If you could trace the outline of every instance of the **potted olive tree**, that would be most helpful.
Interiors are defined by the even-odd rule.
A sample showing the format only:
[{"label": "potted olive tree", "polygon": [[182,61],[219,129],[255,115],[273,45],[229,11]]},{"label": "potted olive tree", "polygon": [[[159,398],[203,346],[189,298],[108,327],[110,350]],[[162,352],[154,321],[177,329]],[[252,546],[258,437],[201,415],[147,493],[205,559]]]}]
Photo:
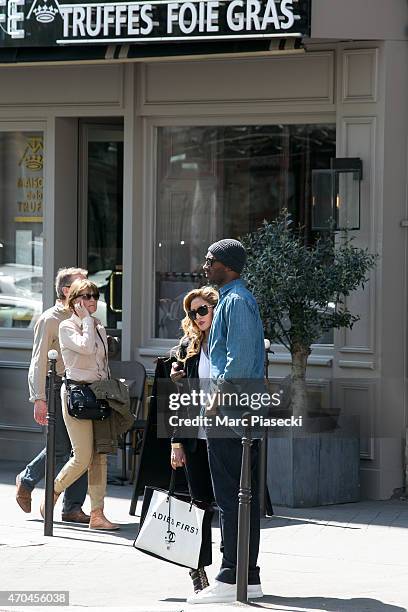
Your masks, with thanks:
[{"label": "potted olive tree", "polygon": [[341,436],[341,424],[332,432],[313,431],[310,427],[306,372],[308,359],[313,346],[324,333],[333,329],[350,328],[360,318],[349,310],[345,298],[367,281],[368,272],[375,264],[376,256],[354,246],[352,240],[345,234],[335,241],[331,233],[319,238],[311,245],[306,244],[301,229],[294,226],[286,210],[272,224],[265,221],[260,228],[243,238],[248,255],[245,277],[258,302],[265,331],[265,337],[286,347],[291,355],[291,372],[289,382],[289,410],[296,417],[302,417],[303,428],[292,428],[283,434],[275,430],[268,438],[268,476],[269,492],[273,503],[295,506],[306,506],[353,501],[358,497],[359,447],[359,434]]}]

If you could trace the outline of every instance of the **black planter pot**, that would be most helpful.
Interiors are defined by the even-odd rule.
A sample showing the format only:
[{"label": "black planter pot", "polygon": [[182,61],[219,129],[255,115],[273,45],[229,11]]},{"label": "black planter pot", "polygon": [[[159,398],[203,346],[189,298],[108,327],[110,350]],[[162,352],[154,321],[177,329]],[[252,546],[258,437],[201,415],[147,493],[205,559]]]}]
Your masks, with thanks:
[{"label": "black planter pot", "polygon": [[359,479],[360,443],[358,422],[354,417],[340,417],[336,419],[331,417],[303,418],[303,428],[272,429],[268,436],[267,481],[272,504],[281,505],[295,508],[354,502],[359,500]]}]

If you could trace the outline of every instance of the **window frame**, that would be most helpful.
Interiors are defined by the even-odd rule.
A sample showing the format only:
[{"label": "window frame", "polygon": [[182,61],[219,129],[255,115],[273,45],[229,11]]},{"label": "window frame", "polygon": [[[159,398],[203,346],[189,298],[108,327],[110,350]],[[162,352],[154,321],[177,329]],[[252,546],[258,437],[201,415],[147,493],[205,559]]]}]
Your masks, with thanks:
[{"label": "window frame", "polygon": [[[49,160],[47,153],[52,151],[52,147],[49,141],[49,133],[46,120],[23,120],[15,121],[0,120],[0,133],[9,132],[29,132],[31,131],[42,132],[43,136],[44,161],[43,166],[43,177],[44,181],[43,196],[43,279],[42,310],[45,309],[49,298],[50,290],[47,284],[48,275],[47,271],[52,266],[52,262],[48,263],[52,254],[53,241],[52,236],[53,229],[51,203],[52,200],[51,195],[54,181],[50,174],[52,171],[52,165]],[[32,349],[33,328],[0,328],[0,348]]]},{"label": "window frame", "polygon": [[[116,122],[110,118],[97,117],[99,119],[80,118],[79,125],[78,184],[78,232],[77,236],[78,252],[78,260],[81,267],[88,269],[88,264],[87,260],[88,252],[88,169],[87,163],[88,159],[88,150],[89,142],[102,142],[108,139],[113,141],[120,142],[125,146],[125,129],[123,119],[118,116]],[[123,327],[113,328],[106,327],[109,334],[121,337]],[[123,222],[121,227],[122,237],[122,246],[124,241]],[[124,293],[122,288],[122,312],[124,307]],[[125,203],[123,197],[122,210],[123,215]],[[125,177],[123,174],[123,188],[125,185]],[[123,273],[124,271],[124,260],[122,256]],[[97,137],[93,134],[97,132]],[[122,326],[123,324],[123,314],[122,316]]]},{"label": "window frame", "polygon": [[[187,117],[154,117],[144,118],[143,132],[145,137],[144,145],[145,173],[144,195],[141,215],[143,226],[143,234],[149,238],[146,243],[150,246],[145,249],[143,272],[141,280],[141,292],[144,297],[141,316],[143,321],[142,332],[139,354],[146,357],[153,357],[159,354],[164,354],[177,343],[178,339],[167,339],[155,337],[155,279],[156,263],[155,258],[157,201],[158,141],[158,129],[162,127],[200,127],[213,126],[218,127],[240,125],[294,125],[299,124],[306,125],[331,123],[336,127],[336,113],[331,111],[326,113],[297,114],[256,115],[252,114],[236,116],[224,116],[220,114],[213,116],[192,115]],[[318,365],[327,366],[331,365],[334,352],[334,344],[317,344],[312,347],[313,360]],[[286,348],[279,344],[275,344],[270,347],[276,354],[269,357],[271,362],[277,361],[283,364],[290,363],[290,356]]]}]

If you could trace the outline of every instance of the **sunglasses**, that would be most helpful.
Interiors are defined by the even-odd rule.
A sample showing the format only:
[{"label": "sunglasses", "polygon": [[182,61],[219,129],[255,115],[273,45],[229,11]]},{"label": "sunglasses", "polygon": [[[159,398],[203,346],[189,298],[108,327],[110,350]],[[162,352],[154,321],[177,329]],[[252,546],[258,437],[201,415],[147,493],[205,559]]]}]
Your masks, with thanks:
[{"label": "sunglasses", "polygon": [[218,260],[214,258],[206,257],[205,260],[205,265],[209,267],[213,267],[212,266],[214,262],[218,261]]},{"label": "sunglasses", "polygon": [[194,310],[189,310],[187,314],[189,318],[193,321],[195,321],[197,317],[197,315],[202,316],[204,316],[208,314],[209,310],[209,308],[212,308],[212,306],[203,305]]},{"label": "sunglasses", "polygon": [[97,301],[99,299],[100,295],[99,293],[85,293],[77,296],[78,298],[82,298],[86,300],[89,300],[93,298]]}]

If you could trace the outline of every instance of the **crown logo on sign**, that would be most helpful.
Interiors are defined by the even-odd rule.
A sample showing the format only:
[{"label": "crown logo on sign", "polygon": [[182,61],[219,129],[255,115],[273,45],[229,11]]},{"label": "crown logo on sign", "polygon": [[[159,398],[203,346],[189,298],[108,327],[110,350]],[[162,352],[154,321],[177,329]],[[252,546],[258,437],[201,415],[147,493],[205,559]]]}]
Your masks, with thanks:
[{"label": "crown logo on sign", "polygon": [[28,156],[26,157],[24,162],[27,169],[34,170],[39,170],[43,168],[43,156],[41,155],[31,155],[33,156]]},{"label": "crown logo on sign", "polygon": [[19,166],[24,165],[27,169],[37,171],[43,169],[43,142],[42,138],[38,137],[34,137],[32,138],[28,138],[24,152],[19,162]]},{"label": "crown logo on sign", "polygon": [[44,0],[43,6],[39,6],[33,11],[36,17],[36,20],[41,23],[48,23],[54,21],[55,16],[59,11],[55,8],[46,4],[46,0]]}]

